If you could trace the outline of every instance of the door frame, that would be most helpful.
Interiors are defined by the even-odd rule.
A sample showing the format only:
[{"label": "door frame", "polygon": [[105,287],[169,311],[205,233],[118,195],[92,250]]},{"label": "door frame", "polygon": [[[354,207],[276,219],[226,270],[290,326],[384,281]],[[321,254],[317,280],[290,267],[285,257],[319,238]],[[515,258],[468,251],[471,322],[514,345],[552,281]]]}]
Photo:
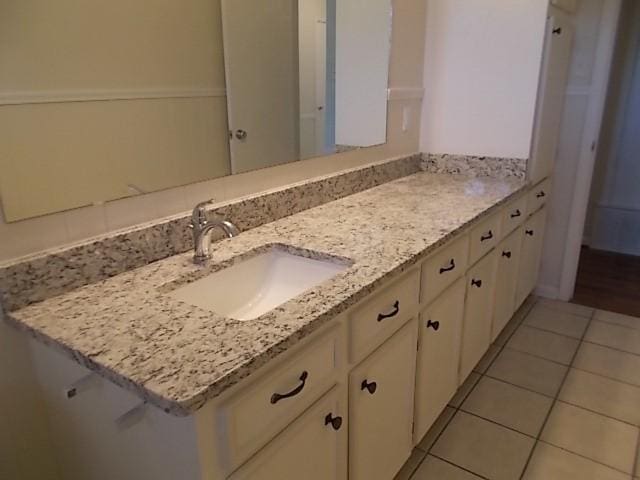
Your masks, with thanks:
[{"label": "door frame", "polygon": [[564,251],[563,261],[558,298],[567,301],[571,300],[574,293],[580,255],[595,163],[599,150],[599,139],[605,107],[619,18],[622,4],[622,0],[604,0],[603,11],[601,19],[593,73],[593,81],[589,98],[580,150],[579,160],[575,178],[575,186],[571,204],[568,231]]}]

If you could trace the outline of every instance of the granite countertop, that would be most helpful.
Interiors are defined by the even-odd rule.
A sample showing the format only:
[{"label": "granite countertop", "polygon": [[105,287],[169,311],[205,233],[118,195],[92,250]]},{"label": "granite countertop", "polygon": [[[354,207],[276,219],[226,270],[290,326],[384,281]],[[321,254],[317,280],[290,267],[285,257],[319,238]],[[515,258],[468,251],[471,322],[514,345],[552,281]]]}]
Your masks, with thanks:
[{"label": "granite countertop", "polygon": [[[412,266],[472,222],[485,215],[525,187],[524,181],[514,178],[503,179],[427,173],[417,173],[261,226],[214,245],[212,262],[205,268],[193,265],[191,252],[171,257],[7,314],[8,320],[38,339],[71,357],[78,362],[172,414],[188,415],[360,300],[376,288]],[[165,294],[171,288],[226,266],[256,250],[260,251],[274,244],[296,249],[304,254],[351,260],[354,264],[336,276],[255,320],[240,322],[178,301]]]}]

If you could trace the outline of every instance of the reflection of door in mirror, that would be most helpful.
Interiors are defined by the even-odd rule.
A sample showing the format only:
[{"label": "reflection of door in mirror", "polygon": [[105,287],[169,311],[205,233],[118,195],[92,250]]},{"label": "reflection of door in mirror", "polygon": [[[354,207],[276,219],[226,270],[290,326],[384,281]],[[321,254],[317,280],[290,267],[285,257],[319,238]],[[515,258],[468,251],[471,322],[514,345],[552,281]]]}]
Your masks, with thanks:
[{"label": "reflection of door in mirror", "polygon": [[145,193],[318,156],[386,142],[387,84],[391,26],[391,0],[216,0],[79,2],[75,0],[0,0],[0,195],[5,221],[13,221]]},{"label": "reflection of door in mirror", "polygon": [[359,147],[370,146],[385,143],[386,139],[387,95],[389,54],[391,29],[391,6],[389,0],[336,0],[336,101],[335,137],[338,151]]},{"label": "reflection of door in mirror", "polygon": [[[300,158],[307,158],[335,153],[335,143],[332,135],[326,138],[327,126],[329,121],[329,129],[333,127],[333,120],[328,117],[333,114],[333,109],[328,107],[327,103],[329,83],[334,81],[333,71],[327,61],[332,62],[334,55],[327,50],[336,47],[334,43],[327,44],[327,2],[323,0],[299,0],[299,34],[300,106]],[[328,72],[331,76],[327,77]]]},{"label": "reflection of door in mirror", "polygon": [[226,75],[232,173],[238,173],[297,160],[299,156],[299,134],[298,11],[297,0],[222,0],[223,39]]}]

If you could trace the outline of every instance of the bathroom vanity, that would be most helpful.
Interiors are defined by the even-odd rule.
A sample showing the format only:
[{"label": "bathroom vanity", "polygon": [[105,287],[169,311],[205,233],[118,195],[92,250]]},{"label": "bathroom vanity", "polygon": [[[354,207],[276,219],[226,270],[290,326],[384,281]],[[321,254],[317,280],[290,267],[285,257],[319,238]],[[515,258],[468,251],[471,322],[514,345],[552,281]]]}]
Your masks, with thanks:
[{"label": "bathroom vanity", "polygon": [[[190,253],[177,255],[8,313],[8,320],[31,336],[38,376],[51,410],[51,429],[69,478],[202,479],[391,479],[536,284],[544,231],[549,179],[532,186],[514,177],[501,179],[421,172],[268,223],[212,245],[213,257],[207,265],[194,265]],[[272,295],[284,301],[254,309],[253,299]],[[275,282],[277,292],[269,291],[270,282]]]}]

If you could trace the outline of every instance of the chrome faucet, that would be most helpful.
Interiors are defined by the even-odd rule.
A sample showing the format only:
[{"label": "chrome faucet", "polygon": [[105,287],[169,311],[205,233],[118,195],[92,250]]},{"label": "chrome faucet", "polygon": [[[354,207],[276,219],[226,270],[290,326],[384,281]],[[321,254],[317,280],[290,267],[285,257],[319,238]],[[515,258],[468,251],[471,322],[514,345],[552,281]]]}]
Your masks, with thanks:
[{"label": "chrome faucet", "polygon": [[196,264],[205,264],[211,256],[210,248],[211,242],[211,233],[214,228],[219,227],[223,230],[228,238],[236,237],[240,232],[238,228],[228,220],[220,219],[209,221],[206,212],[206,206],[212,204],[213,199],[198,203],[193,209],[190,227],[193,231],[194,251],[194,255],[193,259]]}]

